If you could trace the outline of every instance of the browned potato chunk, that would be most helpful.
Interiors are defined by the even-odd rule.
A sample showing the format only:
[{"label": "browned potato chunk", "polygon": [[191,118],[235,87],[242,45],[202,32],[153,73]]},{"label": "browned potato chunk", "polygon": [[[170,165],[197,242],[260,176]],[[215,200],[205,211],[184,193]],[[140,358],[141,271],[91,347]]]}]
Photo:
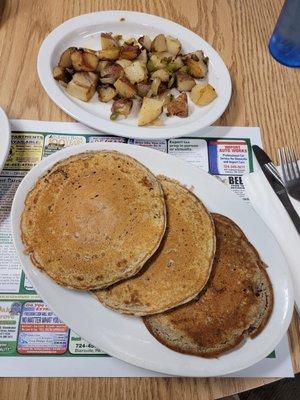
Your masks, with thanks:
[{"label": "browned potato chunk", "polygon": [[154,79],[154,78],[158,78],[163,82],[168,82],[169,80],[169,73],[164,69],[159,69],[157,70],[151,74],[151,78]]},{"label": "browned potato chunk", "polygon": [[98,79],[98,75],[94,73],[90,72],[78,72],[80,73],[76,73],[73,75],[73,79],[74,83],[83,87],[90,88],[88,87],[94,86],[96,87]]},{"label": "browned potato chunk", "polygon": [[124,71],[122,67],[120,65],[116,64],[111,64],[106,66],[102,74],[101,81],[102,83],[107,84],[113,84],[116,80],[124,75]]},{"label": "browned potato chunk", "polygon": [[98,66],[96,72],[100,73],[100,75],[101,77],[105,75],[105,71],[107,66],[112,64],[108,61],[99,61]]},{"label": "browned potato chunk", "polygon": [[166,36],[166,43],[167,51],[174,56],[177,56],[178,52],[179,54],[181,50],[181,44],[179,40],[171,36]]},{"label": "browned potato chunk", "polygon": [[79,99],[87,102],[92,98],[95,92],[96,88],[97,79],[98,79],[97,75],[90,72],[80,72],[74,74],[73,78],[68,84],[66,88],[67,93]]},{"label": "browned potato chunk", "polygon": [[58,66],[53,69],[53,78],[58,81],[59,81],[59,83],[65,87],[67,86],[67,82],[68,84],[72,79],[72,74],[66,69]]},{"label": "browned potato chunk", "polygon": [[161,100],[145,97],[144,96],[143,101],[138,117],[138,126],[142,126],[148,124],[152,122],[158,118],[162,111],[163,103],[163,101]]},{"label": "browned potato chunk", "polygon": [[116,87],[117,92],[121,97],[128,98],[133,98],[137,93],[136,89],[135,88],[126,77],[121,77],[114,83],[115,89]]},{"label": "browned potato chunk", "polygon": [[162,52],[167,51],[166,37],[162,34],[160,34],[156,36],[152,42],[151,46],[151,50],[154,52]]},{"label": "browned potato chunk", "polygon": [[178,97],[170,102],[167,106],[167,116],[177,116],[183,118],[189,117],[188,116],[188,102],[186,93],[181,93]]},{"label": "browned potato chunk", "polygon": [[192,90],[190,95],[191,99],[196,105],[200,106],[204,106],[212,102],[217,96],[216,90],[210,84],[206,84],[202,85],[200,84],[195,85]]},{"label": "browned potato chunk", "polygon": [[152,97],[158,99],[162,101],[163,101],[163,107],[167,107],[169,103],[173,100],[174,96],[170,93],[169,93],[166,91],[161,94],[155,97]]},{"label": "browned potato chunk", "polygon": [[148,75],[146,67],[142,63],[138,61],[134,61],[131,65],[125,68],[125,74],[126,76],[132,84],[138,83],[143,81],[146,80]]},{"label": "browned potato chunk", "polygon": [[100,102],[104,102],[106,103],[112,100],[117,94],[116,89],[110,86],[102,86],[97,89],[98,94],[98,98]]},{"label": "browned potato chunk", "polygon": [[80,50],[76,50],[71,53],[71,55],[72,65],[75,70],[79,72],[81,71],[88,72],[92,72],[97,70],[99,60],[98,59],[93,53],[85,51],[81,49]]},{"label": "browned potato chunk", "polygon": [[94,87],[88,88],[83,87],[76,84],[72,81],[69,82],[66,88],[67,93],[74,97],[75,97],[83,101],[88,102],[93,96],[95,92],[95,88]]},{"label": "browned potato chunk", "polygon": [[151,85],[150,83],[146,81],[147,82],[141,82],[137,84],[137,92],[140,97],[146,97],[151,87]]},{"label": "browned potato chunk", "polygon": [[140,53],[140,49],[139,46],[135,45],[125,45],[121,47],[120,52],[119,58],[122,59],[133,60],[137,58]]},{"label": "browned potato chunk", "polygon": [[142,47],[148,51],[150,51],[151,47],[151,44],[152,42],[149,36],[145,35],[141,37],[138,40],[138,41],[141,45]]},{"label": "browned potato chunk", "polygon": [[62,54],[59,61],[58,66],[64,68],[71,68],[72,66],[72,64],[71,55],[73,51],[77,50],[76,47],[71,47],[67,49],[62,53]]},{"label": "browned potato chunk", "polygon": [[112,113],[110,117],[111,120],[115,120],[120,115],[125,116],[126,119],[128,115],[129,115],[132,108],[133,102],[132,100],[128,99],[118,99],[113,102],[112,107],[111,109]]},{"label": "browned potato chunk", "polygon": [[112,33],[101,33],[101,46],[102,50],[106,50],[111,48],[115,48],[119,47],[119,45],[118,41],[114,38],[112,37]]},{"label": "browned potato chunk", "polygon": [[191,58],[195,60],[195,61],[204,60],[205,58],[204,54],[202,50],[196,50],[196,51],[189,53],[186,54],[182,56],[184,60],[189,59],[187,58]]},{"label": "browned potato chunk", "polygon": [[137,58],[138,61],[145,65],[146,65],[148,60],[147,51],[144,49],[143,49],[140,54]]},{"label": "browned potato chunk", "polygon": [[176,84],[177,89],[181,92],[186,91],[191,91],[191,90],[196,84],[195,80],[189,75],[183,72],[178,72],[176,73],[177,81],[177,86]]},{"label": "browned potato chunk", "polygon": [[203,78],[206,76],[207,72],[207,67],[201,58],[199,61],[195,61],[194,59],[190,58],[189,57],[186,61],[186,65],[188,66],[188,71],[191,76],[197,79]]},{"label": "browned potato chunk", "polygon": [[118,59],[119,57],[120,49],[118,48],[109,48],[107,49],[98,51],[95,53],[97,57],[101,60],[110,61],[114,61]]},{"label": "browned potato chunk", "polygon": [[119,59],[121,60],[117,60],[116,63],[116,64],[120,65],[125,71],[125,68],[131,65],[132,63],[132,61],[125,59]]},{"label": "browned potato chunk", "polygon": [[65,72],[65,69],[61,67],[57,66],[58,67],[54,67],[53,72],[53,78],[58,81],[63,80]]}]

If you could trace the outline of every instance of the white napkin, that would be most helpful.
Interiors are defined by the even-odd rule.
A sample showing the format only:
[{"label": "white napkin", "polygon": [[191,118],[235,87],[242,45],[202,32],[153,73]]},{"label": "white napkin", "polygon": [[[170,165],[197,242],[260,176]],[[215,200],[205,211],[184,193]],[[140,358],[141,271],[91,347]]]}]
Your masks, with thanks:
[{"label": "white napkin", "polygon": [[[300,237],[290,218],[282,204],[269,184],[256,160],[255,161],[257,171],[243,176],[243,182],[252,206],[264,221],[278,242],[286,259],[290,269],[294,285],[295,302],[298,313],[300,314]],[[300,202],[290,197],[293,205],[298,214],[300,215]]]}]

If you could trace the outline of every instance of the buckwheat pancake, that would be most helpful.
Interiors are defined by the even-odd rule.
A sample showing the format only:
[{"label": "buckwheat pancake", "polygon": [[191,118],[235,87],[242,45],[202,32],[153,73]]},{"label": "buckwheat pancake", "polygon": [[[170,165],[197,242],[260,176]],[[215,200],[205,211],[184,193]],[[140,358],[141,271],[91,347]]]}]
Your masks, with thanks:
[{"label": "buckwheat pancake", "polygon": [[168,222],[165,236],[159,249],[144,267],[139,274],[130,279],[103,290],[96,292],[97,299],[106,306],[122,313],[137,315],[144,315],[158,313],[189,301],[199,294],[206,283],[210,275],[215,249],[215,236],[214,225],[210,214],[200,200],[191,192],[176,181],[163,177],[158,177],[164,192],[167,209]]},{"label": "buckwheat pancake", "polygon": [[217,243],[215,259],[211,278],[206,289],[197,300],[173,310],[160,314],[144,318],[144,323],[152,335],[163,344],[172,349],[179,352],[205,357],[214,357],[237,346],[242,340],[248,336],[252,338],[259,334],[266,324],[272,311],[273,305],[273,293],[271,284],[263,262],[256,251],[236,224],[228,218],[218,214],[213,214],[216,231]]},{"label": "buckwheat pancake", "polygon": [[162,188],[155,176],[144,166],[129,156],[113,151],[96,151],[74,155],[54,165],[43,177],[38,180],[26,199],[24,211],[21,220],[22,239],[33,263],[45,272],[58,283],[77,289],[93,289],[105,287],[137,273],[159,246],[166,228],[166,210]]}]

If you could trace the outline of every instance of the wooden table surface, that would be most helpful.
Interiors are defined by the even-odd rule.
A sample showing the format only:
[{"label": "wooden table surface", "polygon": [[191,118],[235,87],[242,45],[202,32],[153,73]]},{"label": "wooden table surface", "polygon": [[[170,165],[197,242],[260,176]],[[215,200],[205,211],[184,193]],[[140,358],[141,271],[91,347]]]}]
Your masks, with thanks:
[{"label": "wooden table surface", "polygon": [[[43,40],[50,31],[67,19],[88,12],[114,9],[135,10],[159,15],[177,22],[196,32],[211,44],[220,53],[229,69],[233,85],[233,93],[229,107],[216,124],[221,125],[250,126],[260,126],[265,149],[276,159],[278,147],[287,144],[294,144],[300,151],[300,115],[299,111],[300,79],[299,70],[286,68],[274,61],[268,53],[267,43],[282,5],[283,1],[263,0],[114,0],[0,0],[0,103],[11,118],[21,118],[60,121],[72,120],[54,104],[43,90],[37,77],[36,64],[38,50]],[[39,399],[128,399],[132,400],[163,399],[179,399],[183,400],[206,399],[214,399],[256,387],[272,381],[271,379],[203,379],[163,378],[135,379],[117,378],[105,379],[97,378],[73,379],[1,378],[0,400]],[[300,371],[300,327],[299,318],[295,314],[289,332],[295,373]]]}]

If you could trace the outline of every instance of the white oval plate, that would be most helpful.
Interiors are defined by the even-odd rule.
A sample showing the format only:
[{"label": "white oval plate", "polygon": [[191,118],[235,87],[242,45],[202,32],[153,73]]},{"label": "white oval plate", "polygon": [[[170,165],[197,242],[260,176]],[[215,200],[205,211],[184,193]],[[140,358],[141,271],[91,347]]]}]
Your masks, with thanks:
[{"label": "white oval plate", "polygon": [[[293,293],[291,281],[286,262],[277,243],[265,225],[252,208],[227,189],[225,185],[205,172],[184,162],[177,158],[149,148],[125,144],[107,143],[92,143],[66,148],[44,159],[27,174],[17,190],[12,207],[12,227],[14,243],[25,272],[42,298],[59,317],[73,330],[88,341],[111,355],[140,367],[172,375],[193,376],[213,376],[227,374],[247,367],[261,360],[274,350],[288,328],[292,316],[293,306]],[[162,174],[178,180],[189,187],[194,186],[194,192],[206,205],[210,210],[223,214],[233,219],[241,228],[258,251],[265,263],[269,266],[268,271],[274,290],[274,310],[266,327],[260,335],[253,340],[249,339],[240,347],[218,358],[208,359],[181,354],[167,348],[154,339],[148,331],[140,318],[119,314],[102,306],[90,293],[67,289],[58,285],[45,274],[33,266],[29,257],[25,255],[20,233],[20,219],[27,193],[33,186],[37,178],[47,171],[54,163],[68,156],[88,150],[101,150],[106,149],[119,151],[132,156],[148,167],[155,174]]]},{"label": "white oval plate", "polygon": [[[147,139],[168,138],[186,135],[199,130],[212,124],[220,117],[228,105],[231,94],[231,80],[227,69],[223,61],[216,51],[205,41],[193,32],[176,23],[153,15],[135,12],[117,11],[106,11],[87,14],[70,19],[52,31],[43,42],[40,49],[37,62],[38,75],[45,90],[53,101],[68,114],[77,120],[97,130],[126,137]],[[189,118],[170,117],[164,118],[164,126],[158,127],[137,127],[137,113],[135,112],[126,119],[114,121],[109,120],[111,104],[100,103],[95,95],[91,101],[86,103],[68,95],[63,88],[53,79],[52,74],[53,67],[57,64],[61,53],[70,46],[86,47],[94,49],[100,49],[100,32],[111,32],[123,35],[128,38],[133,36],[137,37],[146,34],[152,38],[160,33],[169,34],[178,38],[181,42],[185,53],[201,49],[209,59],[209,81],[216,89],[218,96],[212,103],[204,107],[196,107],[189,100]],[[122,23],[121,18],[126,18]]]},{"label": "white oval plate", "polygon": [[11,133],[9,121],[7,116],[3,109],[0,106],[0,173],[4,165],[6,160],[9,152],[10,146],[11,137]]}]

